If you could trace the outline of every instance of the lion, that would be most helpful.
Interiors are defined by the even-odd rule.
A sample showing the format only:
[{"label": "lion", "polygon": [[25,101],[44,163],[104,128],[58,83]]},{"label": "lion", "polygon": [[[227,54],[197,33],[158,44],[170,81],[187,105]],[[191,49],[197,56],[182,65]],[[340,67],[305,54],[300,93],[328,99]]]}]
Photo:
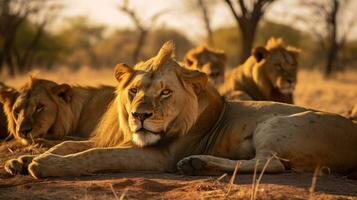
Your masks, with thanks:
[{"label": "lion", "polygon": [[219,89],[221,94],[225,96],[229,100],[248,100],[269,101],[273,101],[293,104],[293,93],[297,80],[297,59],[299,52],[299,50],[293,47],[284,47],[282,39],[271,38],[267,43],[266,47],[257,47],[252,50],[252,55],[241,65],[232,70],[227,76],[225,82]]},{"label": "lion", "polygon": [[224,82],[225,72],[225,68],[226,56],[224,52],[220,50],[207,47],[207,46],[202,45],[188,51],[185,56],[183,61],[185,65],[191,68],[199,70],[207,74],[208,76],[210,81],[216,85],[220,85]]},{"label": "lion", "polygon": [[5,170],[12,174],[28,173],[35,178],[88,175],[97,173],[131,171],[162,172],[181,172],[188,175],[209,175],[233,171],[239,161],[239,172],[252,173],[264,170],[269,173],[281,173],[288,169],[307,171],[314,171],[316,167],[327,168],[334,173],[348,173],[357,169],[357,125],[340,115],[327,113],[283,103],[260,101],[240,101],[226,102],[210,82],[206,74],[181,65],[173,58],[174,44],[170,41],[163,45],[157,55],[132,67],[125,64],[118,64],[115,68],[115,76],[118,81],[115,99],[97,127],[94,139],[87,141],[68,141],[58,145],[41,155],[22,157],[5,162]]},{"label": "lion", "polygon": [[79,139],[83,138],[87,139],[92,130],[94,129],[100,118],[105,112],[109,104],[114,97],[115,87],[106,86],[94,87],[73,86],[66,84],[59,84],[49,80],[34,78],[30,77],[30,79],[19,91],[12,89],[2,90],[0,93],[0,100],[4,105],[4,109],[8,123],[9,132],[19,141],[25,145],[35,142],[51,145],[51,143],[58,144],[57,140],[62,141],[67,138],[75,137]]}]

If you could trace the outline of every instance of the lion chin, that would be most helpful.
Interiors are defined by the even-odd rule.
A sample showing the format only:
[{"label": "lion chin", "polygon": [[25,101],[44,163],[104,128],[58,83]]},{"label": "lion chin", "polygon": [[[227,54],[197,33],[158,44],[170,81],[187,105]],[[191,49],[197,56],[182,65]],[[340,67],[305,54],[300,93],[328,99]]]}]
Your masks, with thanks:
[{"label": "lion chin", "polygon": [[142,147],[154,144],[158,142],[161,138],[162,137],[158,134],[155,134],[150,132],[144,131],[146,132],[142,132],[134,133],[133,135],[132,142],[133,140],[134,144],[140,147]]}]

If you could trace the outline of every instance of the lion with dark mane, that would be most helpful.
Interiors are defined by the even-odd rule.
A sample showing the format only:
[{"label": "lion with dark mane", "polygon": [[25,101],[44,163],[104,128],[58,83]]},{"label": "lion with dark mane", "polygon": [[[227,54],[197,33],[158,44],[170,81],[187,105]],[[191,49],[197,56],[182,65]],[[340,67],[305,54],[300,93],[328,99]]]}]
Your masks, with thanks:
[{"label": "lion with dark mane", "polygon": [[50,146],[64,140],[68,137],[75,137],[84,139],[88,139],[89,135],[93,130],[101,117],[105,112],[109,104],[114,97],[115,88],[107,86],[93,87],[72,86],[67,84],[59,84],[52,81],[30,77],[30,80],[18,91],[12,88],[8,88],[0,91],[0,100],[4,105],[4,109],[7,119],[9,132],[18,140],[25,144],[30,144],[33,142],[38,142]]},{"label": "lion with dark mane", "polygon": [[257,47],[253,49],[252,54],[245,62],[228,73],[224,84],[220,86],[219,90],[228,100],[249,100],[272,101],[287,103],[293,103],[293,93],[297,80],[297,59],[299,52],[299,50],[293,47],[285,47],[282,39],[272,38],[268,40],[266,47]]},{"label": "lion with dark mane", "polygon": [[348,173],[357,169],[357,126],[349,120],[338,115],[316,111],[291,105],[272,102],[247,101],[225,102],[214,87],[207,80],[207,75],[198,71],[194,71],[178,64],[172,57],[173,43],[167,41],[155,57],[131,67],[124,64],[116,65],[115,76],[118,81],[115,99],[96,130],[93,140],[80,142],[72,141],[62,143],[52,148],[46,153],[26,159],[19,158],[5,162],[5,169],[12,174],[28,172],[35,178],[58,176],[76,176],[107,172],[138,171],[172,172],[178,170],[185,174],[194,175],[207,175],[233,171],[238,160],[240,164],[239,172],[254,173],[255,167],[259,173],[267,162],[266,173],[280,173],[288,169],[307,171],[314,171],[317,166],[328,167],[332,172]]}]

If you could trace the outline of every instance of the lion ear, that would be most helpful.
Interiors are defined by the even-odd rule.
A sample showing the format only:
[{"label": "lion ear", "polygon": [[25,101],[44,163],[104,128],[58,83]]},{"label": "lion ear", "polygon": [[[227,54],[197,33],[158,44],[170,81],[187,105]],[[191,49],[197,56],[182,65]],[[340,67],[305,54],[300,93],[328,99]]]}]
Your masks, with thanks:
[{"label": "lion ear", "polygon": [[67,103],[71,102],[73,95],[73,90],[71,86],[67,84],[61,84],[56,86],[51,89],[52,94],[59,97],[61,99]]},{"label": "lion ear", "polygon": [[255,58],[257,61],[258,62],[259,62],[265,58],[266,58],[269,53],[268,51],[265,47],[259,46],[261,47],[257,47],[252,50],[252,54]]},{"label": "lion ear", "polygon": [[124,85],[128,82],[132,75],[134,71],[131,67],[126,64],[122,63],[118,64],[117,64],[114,70],[114,73],[115,77],[120,84],[121,85],[123,86]]},{"label": "lion ear", "polygon": [[206,87],[208,80],[208,78],[206,74],[197,70],[195,70],[183,69],[181,78],[182,77],[185,80],[183,81],[190,83],[193,87],[194,90],[196,94],[198,94]]},{"label": "lion ear", "polygon": [[19,93],[16,89],[2,85],[0,88],[0,102],[3,104],[7,103],[12,104],[14,103],[16,99],[19,95]]}]

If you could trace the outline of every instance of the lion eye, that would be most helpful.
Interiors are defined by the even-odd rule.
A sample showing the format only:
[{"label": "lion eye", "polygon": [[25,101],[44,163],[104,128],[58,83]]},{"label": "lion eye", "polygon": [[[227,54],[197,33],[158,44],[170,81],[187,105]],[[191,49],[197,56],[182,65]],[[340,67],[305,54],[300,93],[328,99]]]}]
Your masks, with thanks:
[{"label": "lion eye", "polygon": [[132,88],[129,90],[130,94],[134,95],[138,92],[137,88]]},{"label": "lion eye", "polygon": [[43,104],[38,104],[36,107],[35,111],[37,112],[37,113],[42,111],[44,109],[44,105]]},{"label": "lion eye", "polygon": [[160,94],[160,96],[164,98],[170,96],[172,93],[172,91],[168,89],[163,90]]}]

